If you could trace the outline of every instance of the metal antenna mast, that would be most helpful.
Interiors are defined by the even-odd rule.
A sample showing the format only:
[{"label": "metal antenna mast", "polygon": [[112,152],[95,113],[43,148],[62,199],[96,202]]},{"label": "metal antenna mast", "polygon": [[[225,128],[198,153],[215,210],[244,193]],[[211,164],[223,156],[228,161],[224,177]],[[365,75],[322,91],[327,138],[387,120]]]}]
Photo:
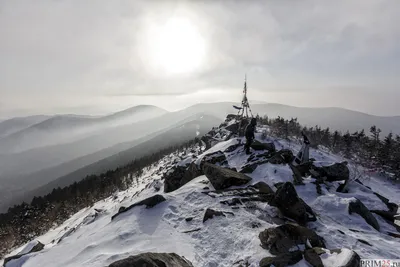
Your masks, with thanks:
[{"label": "metal antenna mast", "polygon": [[241,108],[238,113],[241,117],[245,117],[248,118],[249,116],[249,111],[251,115],[252,118],[253,116],[247,97],[247,76],[245,73],[245,79],[244,83],[243,96],[241,106]]}]

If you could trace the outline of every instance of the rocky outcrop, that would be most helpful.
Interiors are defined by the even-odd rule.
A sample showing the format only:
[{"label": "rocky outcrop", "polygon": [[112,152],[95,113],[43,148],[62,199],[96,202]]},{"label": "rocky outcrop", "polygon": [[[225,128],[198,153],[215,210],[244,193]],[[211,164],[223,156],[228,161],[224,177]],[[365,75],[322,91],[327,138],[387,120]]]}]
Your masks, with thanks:
[{"label": "rocky outcrop", "polygon": [[246,174],[239,173],[229,169],[218,166],[208,163],[204,163],[203,168],[204,173],[216,190],[220,190],[225,189],[232,186],[240,186],[246,184],[251,181],[251,178],[245,175]]},{"label": "rocky outcrop", "polygon": [[358,214],[370,225],[378,231],[380,230],[380,226],[377,220],[373,215],[358,198],[354,201],[349,203],[348,211],[351,216],[352,213],[356,213]]},{"label": "rocky outcrop", "polygon": [[23,251],[23,253],[20,253],[16,255],[8,257],[4,259],[4,266],[6,266],[8,262],[18,259],[26,255],[43,250],[44,246],[45,245],[38,241],[33,241],[27,245]]},{"label": "rocky outcrop", "polygon": [[262,161],[258,161],[247,164],[245,166],[244,165],[240,171],[242,173],[253,173],[257,168],[259,166],[268,162],[268,160],[260,160]]},{"label": "rocky outcrop", "polygon": [[348,180],[350,175],[350,172],[346,162],[341,162],[343,163],[336,163],[332,165],[328,166],[318,167],[313,166],[311,170],[310,169],[311,174],[317,178],[327,178],[325,179],[329,182],[336,181]]},{"label": "rocky outcrop", "polygon": [[131,256],[125,259],[120,260],[113,263],[107,267],[137,267],[141,266],[150,267],[193,267],[192,263],[185,259],[174,253],[145,253],[134,256]]},{"label": "rocky outcrop", "polygon": [[274,255],[278,255],[296,251],[299,251],[300,249],[299,245],[303,245],[310,248],[315,247],[321,247],[326,248],[322,237],[318,236],[315,232],[307,228],[301,226],[290,224],[285,224],[274,228],[270,228],[265,230],[259,234],[259,238],[261,242],[262,247],[269,250],[270,253]]},{"label": "rocky outcrop", "polygon": [[310,221],[315,221],[316,219],[315,215],[311,208],[300,198],[299,198],[295,189],[292,183],[288,182],[279,187],[275,195],[274,202],[277,208],[281,211],[283,215],[294,220],[300,224],[303,225]]},{"label": "rocky outcrop", "polygon": [[269,185],[264,182],[259,182],[253,185],[252,185],[248,187],[251,187],[259,190],[257,191],[264,194],[274,194],[274,192]]},{"label": "rocky outcrop", "polygon": [[145,205],[147,209],[148,208],[151,208],[167,200],[161,195],[155,195],[153,196],[148,198],[134,204],[128,207],[121,206],[117,214],[113,215],[111,219],[113,220],[114,219],[121,214],[128,211],[133,208],[137,206],[141,206]]},{"label": "rocky outcrop", "polygon": [[239,132],[239,123],[237,122],[232,124],[231,124],[225,127],[225,129],[233,133],[234,134],[238,134]]},{"label": "rocky outcrop", "polygon": [[259,264],[260,267],[285,267],[296,264],[297,263],[303,259],[302,253],[299,251],[294,251],[296,252],[291,252],[279,255],[275,257],[267,257],[262,259]]}]

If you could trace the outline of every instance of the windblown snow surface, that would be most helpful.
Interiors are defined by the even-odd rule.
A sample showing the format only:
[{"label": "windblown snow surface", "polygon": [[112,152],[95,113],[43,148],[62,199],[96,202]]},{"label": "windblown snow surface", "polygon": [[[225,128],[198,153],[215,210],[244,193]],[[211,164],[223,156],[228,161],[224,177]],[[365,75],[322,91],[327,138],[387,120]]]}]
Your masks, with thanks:
[{"label": "windblown snow surface", "polygon": [[[204,155],[217,151],[221,151],[243,140],[234,138],[217,144],[208,151],[191,153],[178,152],[167,156],[157,164],[146,169],[138,184],[134,183],[130,189],[98,202],[92,207],[81,210],[63,224],[36,239],[45,244],[45,248],[39,252],[30,254],[8,263],[5,267],[53,267],[57,266],[70,267],[103,267],[128,256],[146,252],[174,252],[190,260],[194,266],[238,266],[246,262],[251,266],[259,266],[260,259],[272,255],[260,246],[259,233],[267,228],[278,226],[272,218],[278,216],[278,210],[265,203],[252,202],[250,207],[242,207],[236,210],[219,202],[225,198],[213,198],[201,192],[214,189],[205,176],[198,177],[174,192],[163,193],[162,174],[175,165],[185,165],[194,160],[199,161]],[[350,194],[336,193],[338,183],[322,184],[323,195],[318,195],[312,178],[306,178],[303,185],[296,186],[297,193],[317,213],[317,221],[309,223],[308,227],[324,238],[328,249],[342,248],[343,254],[326,254],[321,256],[325,266],[338,267],[341,261],[345,261],[347,249],[354,250],[363,258],[382,258],[395,259],[400,257],[400,240],[390,236],[386,233],[398,231],[379,216],[374,214],[381,226],[380,232],[371,227],[357,214],[348,215],[348,203],[356,197],[361,200],[369,209],[386,210],[385,204],[366,187],[355,182],[350,184]],[[259,166],[251,175],[253,184],[263,180],[275,190],[274,183],[292,181],[292,172],[288,165],[274,165],[267,163]],[[380,177],[368,176],[362,181],[375,191],[396,203],[400,203],[400,189]],[[121,206],[127,206],[155,194],[162,194],[168,200],[150,209],[140,205],[120,215],[111,222],[111,216],[117,213]],[[225,154],[231,167],[239,169],[246,164],[248,156],[243,152],[243,147],[239,147],[236,151]],[[310,154],[321,165],[328,165],[344,159],[326,151],[311,149]],[[202,219],[207,208],[231,212],[235,215],[216,217],[203,223]],[[301,145],[278,139],[269,139],[275,143],[277,149],[290,148],[296,153]],[[293,266],[309,266],[304,259]],[[23,250],[24,246],[12,252],[9,256],[14,255]],[[188,217],[193,217],[192,221],[185,221]],[[367,241],[370,245],[363,243],[357,240]],[[255,224],[261,225],[257,228],[253,228]]]}]

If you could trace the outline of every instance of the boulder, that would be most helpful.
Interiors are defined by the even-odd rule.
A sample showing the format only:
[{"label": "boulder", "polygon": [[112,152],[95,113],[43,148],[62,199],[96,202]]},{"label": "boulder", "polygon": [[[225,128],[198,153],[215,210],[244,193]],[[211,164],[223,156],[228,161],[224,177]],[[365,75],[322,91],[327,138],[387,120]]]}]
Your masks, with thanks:
[{"label": "boulder", "polygon": [[319,176],[315,178],[321,178],[326,177],[326,180],[330,182],[335,181],[349,180],[350,172],[346,162],[341,162],[343,163],[336,163],[332,165],[328,166],[318,167],[313,166],[311,170],[311,173],[315,176]]},{"label": "boulder", "polygon": [[256,140],[251,144],[251,148],[257,151],[262,150],[267,150],[273,152],[277,151],[276,150],[274,143],[270,142],[271,143],[262,143]]},{"label": "boulder", "polygon": [[203,166],[203,171],[204,173],[216,190],[220,190],[225,189],[232,186],[240,186],[246,184],[252,179],[244,174],[233,171],[229,169],[214,165],[206,162]]},{"label": "boulder", "polygon": [[186,171],[186,167],[179,166],[175,166],[166,173],[164,175],[164,192],[166,193],[171,192],[181,187],[181,181]]},{"label": "boulder", "polygon": [[128,207],[120,207],[120,208],[117,214],[113,215],[111,219],[113,220],[116,217],[123,213],[128,211],[133,208],[137,206],[141,206],[145,205],[147,209],[148,208],[151,208],[167,200],[161,195],[157,195],[159,194],[153,196],[138,202]]},{"label": "boulder", "polygon": [[246,166],[243,166],[240,172],[241,173],[251,173],[255,171],[259,165],[260,165],[264,164],[268,162],[267,160],[264,160],[260,161],[254,162],[244,165]]},{"label": "boulder", "polygon": [[227,122],[232,121],[232,120],[237,118],[238,116],[234,114],[228,114],[225,120],[225,122]]},{"label": "boulder", "polygon": [[178,189],[195,178],[204,174],[202,172],[195,163],[191,163],[188,167],[176,166],[166,173],[163,178],[164,178],[164,192],[166,193],[174,191]]},{"label": "boulder", "polygon": [[225,214],[223,212],[214,210],[209,208],[208,208],[205,213],[203,219],[203,223],[210,219],[211,219],[215,216],[224,216],[225,218]]},{"label": "boulder", "polygon": [[15,260],[20,258],[23,256],[33,253],[38,252],[44,249],[44,243],[43,245],[40,241],[36,241],[36,240],[27,244],[23,250],[19,253],[16,255],[8,257],[4,259],[4,265],[5,267],[7,263],[13,260]]},{"label": "boulder", "polygon": [[292,167],[295,167],[301,175],[301,176],[305,177],[306,176],[310,173],[310,169],[312,168],[313,164],[313,162],[311,161],[307,161],[309,162],[305,162],[298,165]]},{"label": "boulder", "polygon": [[234,134],[238,134],[239,132],[239,122],[237,122],[232,124],[231,124],[225,127],[225,129],[233,133]]},{"label": "boulder", "polygon": [[274,194],[274,192],[269,185],[264,182],[259,182],[255,184],[250,186],[250,187],[258,189],[259,192],[261,193],[270,194]]},{"label": "boulder", "polygon": [[[318,250],[314,249],[309,249],[304,252],[304,258],[311,266],[316,267],[324,267],[323,263],[318,253],[319,253]],[[321,250],[323,251],[322,248]],[[319,247],[318,249],[320,249]]]},{"label": "boulder", "polygon": [[360,258],[358,254],[354,251],[345,248],[341,249],[337,249],[329,250],[317,247],[311,249],[307,249],[304,253],[304,258],[311,266],[316,267],[324,267],[320,255],[327,254],[327,253],[332,254],[324,257],[332,258],[328,262],[335,262],[335,266],[346,267],[360,267]]},{"label": "boulder", "polygon": [[203,165],[205,163],[218,164],[216,163],[221,164],[226,161],[226,157],[224,153],[222,151],[218,151],[213,153],[208,154],[203,157],[202,161]]},{"label": "boulder", "polygon": [[374,213],[380,216],[392,224],[394,224],[395,220],[396,212],[389,211],[377,210],[370,210],[371,213]]},{"label": "boulder", "polygon": [[291,252],[279,255],[275,257],[267,257],[262,259],[259,264],[260,267],[285,267],[296,264],[297,263],[303,259],[302,253],[299,251],[294,251],[296,252]]},{"label": "boulder", "polygon": [[293,152],[290,150],[286,149],[282,149],[273,154],[268,160],[269,163],[274,164],[287,164],[292,162],[293,160]]},{"label": "boulder", "polygon": [[259,234],[259,238],[261,242],[261,246],[266,249],[268,249],[270,253],[274,255],[278,255],[282,254],[301,250],[300,245],[311,248],[314,247],[319,247],[326,248],[322,237],[318,236],[314,231],[309,229],[305,227],[300,226],[291,224],[285,224],[274,228],[270,228],[265,230]]},{"label": "boulder", "polygon": [[354,201],[349,203],[349,205],[348,210],[349,214],[356,213],[360,215],[366,222],[378,231],[380,230],[380,226],[377,220],[364,204],[358,199],[357,199]]},{"label": "boulder", "polygon": [[275,195],[274,202],[277,207],[282,213],[285,216],[294,220],[300,224],[303,225],[310,221],[315,221],[316,217],[312,210],[302,199],[298,197],[296,190],[292,183],[287,182],[278,188]]},{"label": "boulder", "polygon": [[109,265],[108,267],[137,267],[141,266],[150,267],[193,267],[192,263],[174,253],[145,253],[134,256],[131,256],[127,258],[117,261]]}]

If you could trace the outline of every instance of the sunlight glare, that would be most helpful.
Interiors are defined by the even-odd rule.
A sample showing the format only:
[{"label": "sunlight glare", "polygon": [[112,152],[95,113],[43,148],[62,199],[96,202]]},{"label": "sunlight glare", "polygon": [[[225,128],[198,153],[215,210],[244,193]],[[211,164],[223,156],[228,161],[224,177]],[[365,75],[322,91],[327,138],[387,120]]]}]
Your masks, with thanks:
[{"label": "sunlight glare", "polygon": [[151,64],[157,69],[160,70],[166,74],[171,74],[190,73],[195,71],[202,65],[205,54],[205,43],[204,39],[194,25],[188,19],[182,18],[171,18],[163,26],[154,26],[149,29],[149,52],[151,60]]}]

